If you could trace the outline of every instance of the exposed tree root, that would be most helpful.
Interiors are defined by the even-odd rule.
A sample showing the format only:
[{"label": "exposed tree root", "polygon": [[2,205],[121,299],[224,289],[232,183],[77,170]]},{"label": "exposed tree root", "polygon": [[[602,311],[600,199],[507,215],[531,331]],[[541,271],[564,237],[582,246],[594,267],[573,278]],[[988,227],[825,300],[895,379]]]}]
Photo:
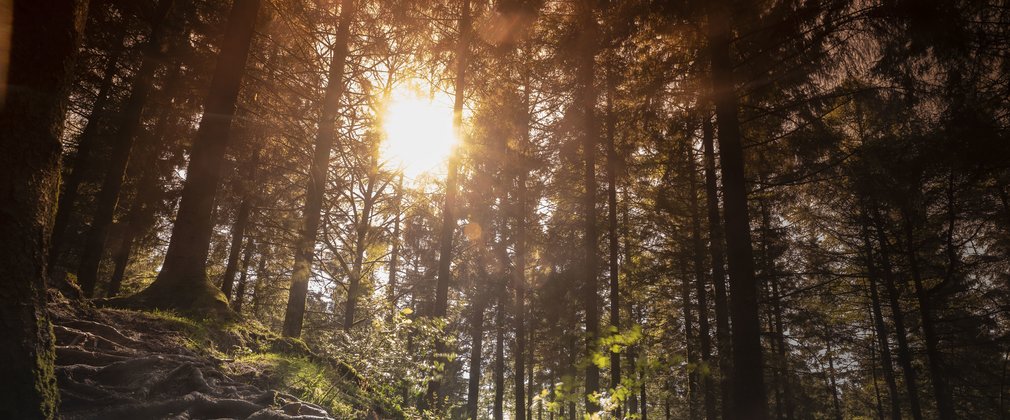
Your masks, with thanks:
[{"label": "exposed tree root", "polygon": [[[180,332],[160,330],[156,325],[136,325],[130,331],[112,326],[137,321],[114,313],[79,307],[68,308],[64,305],[54,305],[51,309],[57,343],[57,374],[62,400],[61,412],[65,419],[259,419],[310,420],[331,419],[326,411],[320,407],[276,391],[266,391],[231,378],[221,370],[222,360],[199,354],[185,347]],[[123,319],[109,319],[118,315]]]}]

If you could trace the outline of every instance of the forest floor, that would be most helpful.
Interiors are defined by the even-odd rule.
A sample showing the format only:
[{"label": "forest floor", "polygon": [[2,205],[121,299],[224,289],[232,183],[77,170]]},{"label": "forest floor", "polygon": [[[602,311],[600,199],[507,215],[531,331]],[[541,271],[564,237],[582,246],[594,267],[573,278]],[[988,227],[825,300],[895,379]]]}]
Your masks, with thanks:
[{"label": "forest floor", "polygon": [[345,364],[315,355],[300,341],[280,338],[261,327],[235,323],[225,324],[195,320],[168,313],[93,308],[58,299],[49,306],[57,344],[56,373],[61,394],[61,412],[64,419],[198,419],[314,420],[338,418],[399,418],[403,415],[397,408],[368,390],[364,380]]}]

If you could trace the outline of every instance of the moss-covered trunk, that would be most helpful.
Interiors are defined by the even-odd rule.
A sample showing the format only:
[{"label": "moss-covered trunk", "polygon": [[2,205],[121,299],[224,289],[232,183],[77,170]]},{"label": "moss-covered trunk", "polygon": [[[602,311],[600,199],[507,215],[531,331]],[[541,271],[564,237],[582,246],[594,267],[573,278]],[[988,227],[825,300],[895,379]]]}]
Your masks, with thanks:
[{"label": "moss-covered trunk", "polygon": [[9,51],[8,81],[0,80],[0,86],[11,87],[0,93],[3,102],[0,116],[0,204],[0,233],[3,258],[0,264],[0,359],[0,375],[4,382],[0,396],[0,418],[35,419],[57,417],[58,397],[54,367],[55,355],[52,328],[45,308],[48,243],[57,202],[60,172],[61,136],[66,105],[65,87],[80,37],[86,1],[51,0],[42,2],[20,1],[0,6],[0,20],[11,25],[10,39],[0,39],[0,49],[5,57]]}]

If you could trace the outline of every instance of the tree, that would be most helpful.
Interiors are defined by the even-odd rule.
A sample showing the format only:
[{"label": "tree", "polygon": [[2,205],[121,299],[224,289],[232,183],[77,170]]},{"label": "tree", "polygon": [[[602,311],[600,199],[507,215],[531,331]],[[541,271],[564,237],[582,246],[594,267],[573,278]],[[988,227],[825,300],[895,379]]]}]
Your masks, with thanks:
[{"label": "tree", "polygon": [[138,294],[115,302],[130,306],[137,305],[207,313],[230,317],[231,311],[223,294],[207,279],[206,266],[212,227],[212,215],[215,195],[219,180],[222,161],[228,142],[230,128],[260,5],[260,0],[234,0],[214,75],[205,103],[204,113],[194,141],[181,198],[164,264],[155,281],[147,288]]},{"label": "tree", "polygon": [[717,115],[719,148],[723,186],[727,250],[730,285],[730,314],[733,326],[732,343],[733,347],[732,410],[725,414],[732,418],[767,419],[767,398],[764,386],[757,289],[754,273],[744,169],[744,157],[740,137],[735,83],[730,52],[731,27],[729,2],[708,5],[708,37],[712,76],[712,95]]},{"label": "tree", "polygon": [[344,92],[344,76],[350,39],[350,26],[355,16],[355,7],[354,0],[344,0],[341,4],[341,12],[327,77],[327,85],[318,127],[308,183],[303,214],[303,222],[295,250],[295,266],[292,273],[289,295],[284,321],[283,334],[288,337],[299,337],[301,333],[309,280],[319,224],[327,175],[330,152],[337,135],[337,120],[341,98]]},{"label": "tree", "polygon": [[0,40],[5,80],[1,80],[0,143],[5,151],[1,155],[0,195],[6,202],[0,222],[0,231],[4,236],[4,259],[0,266],[0,277],[4,282],[0,302],[0,361],[0,371],[8,382],[0,396],[0,415],[7,418],[58,419],[59,398],[54,368],[55,351],[53,335],[47,311],[46,283],[49,253],[48,242],[59,192],[61,137],[67,103],[66,90],[83,26],[87,2],[66,0],[47,2],[18,2],[0,7],[0,17],[10,27],[9,38]]}]

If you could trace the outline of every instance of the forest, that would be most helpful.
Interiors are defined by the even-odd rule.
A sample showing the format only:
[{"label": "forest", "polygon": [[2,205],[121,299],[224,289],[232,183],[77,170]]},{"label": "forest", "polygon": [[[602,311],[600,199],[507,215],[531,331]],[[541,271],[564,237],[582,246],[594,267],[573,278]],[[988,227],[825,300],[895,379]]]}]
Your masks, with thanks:
[{"label": "forest", "polygon": [[1010,3],[1002,0],[1,0],[0,22],[0,418],[7,419],[689,419],[1008,419],[1010,403]]}]

